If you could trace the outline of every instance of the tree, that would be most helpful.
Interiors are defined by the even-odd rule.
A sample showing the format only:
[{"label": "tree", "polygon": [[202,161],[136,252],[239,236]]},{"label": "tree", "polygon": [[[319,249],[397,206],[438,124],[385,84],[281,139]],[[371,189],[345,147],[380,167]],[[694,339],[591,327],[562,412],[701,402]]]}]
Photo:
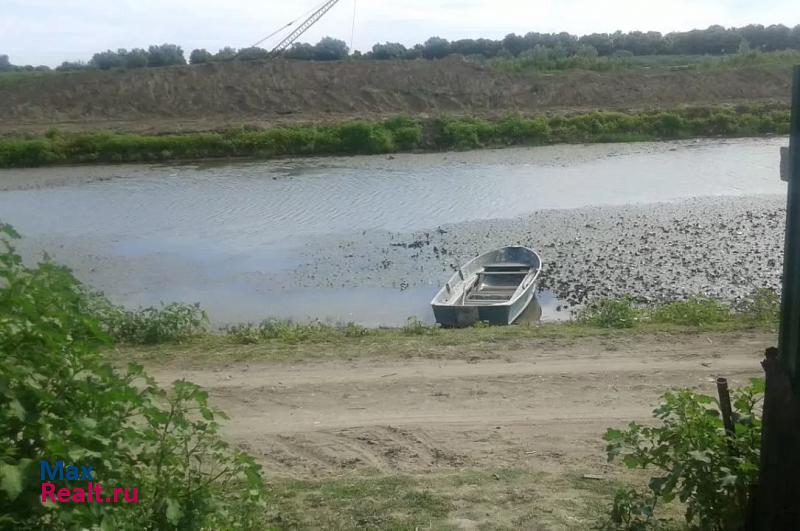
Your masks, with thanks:
[{"label": "tree", "polygon": [[450,44],[448,40],[440,37],[431,37],[424,43],[422,51],[422,56],[427,59],[438,59],[447,56],[450,52]]},{"label": "tree", "polygon": [[586,44],[580,44],[577,49],[575,53],[576,56],[588,58],[593,58],[598,56],[598,50],[593,46]]},{"label": "tree", "polygon": [[125,54],[126,52],[123,48],[117,52],[109,50],[103,52],[95,53],[90,61],[91,65],[102,70],[108,70],[114,68],[119,68],[123,67],[123,62],[120,53]]},{"label": "tree", "polygon": [[253,60],[260,60],[265,59],[269,57],[269,52],[263,48],[255,47],[249,47],[247,48],[239,49],[235,59],[246,61]]},{"label": "tree", "polygon": [[345,58],[348,56],[349,50],[345,42],[341,40],[328,37],[323,37],[314,47],[314,59],[323,61],[332,60],[340,60]]},{"label": "tree", "polygon": [[314,46],[308,43],[299,43],[295,42],[284,53],[285,58],[300,60],[311,60],[314,56]]},{"label": "tree", "polygon": [[178,45],[165,43],[161,45],[151,45],[148,49],[148,65],[153,67],[174,65],[184,65],[186,62],[182,48]]},{"label": "tree", "polygon": [[387,43],[373,45],[372,50],[372,58],[380,60],[393,59],[399,59],[405,56],[407,52],[406,48],[403,44],[386,42]]},{"label": "tree", "polygon": [[481,38],[479,39],[463,39],[451,42],[449,52],[465,55],[481,55],[485,57],[495,57],[502,49],[502,42],[488,39]]},{"label": "tree", "polygon": [[86,70],[92,67],[88,64],[81,61],[75,61],[73,62],[69,61],[65,61],[54,70],[61,71],[71,71]]},{"label": "tree", "polygon": [[408,49],[407,50],[403,58],[411,60],[415,59],[419,59],[422,55],[423,47],[421,44],[417,44],[413,47]]},{"label": "tree", "polygon": [[190,55],[190,64],[199,64],[208,63],[213,60],[213,55],[205,49],[193,49]]},{"label": "tree", "polygon": [[135,48],[122,55],[122,61],[125,67],[130,69],[148,67],[148,53],[146,50],[139,48]]},{"label": "tree", "polygon": [[231,47],[224,47],[217,52],[213,57],[213,61],[229,61],[235,58],[237,53],[235,49]]},{"label": "tree", "polygon": [[0,71],[9,71],[13,69],[13,65],[10,62],[9,56],[7,55],[0,55]]},{"label": "tree", "polygon": [[527,44],[524,37],[512,33],[505,36],[502,42],[504,49],[508,51],[512,56],[517,56],[521,53],[527,49]]},{"label": "tree", "polygon": [[614,44],[609,34],[605,33],[596,33],[580,37],[578,41],[580,45],[592,46],[596,49],[599,55],[604,56],[611,55],[614,50]]}]

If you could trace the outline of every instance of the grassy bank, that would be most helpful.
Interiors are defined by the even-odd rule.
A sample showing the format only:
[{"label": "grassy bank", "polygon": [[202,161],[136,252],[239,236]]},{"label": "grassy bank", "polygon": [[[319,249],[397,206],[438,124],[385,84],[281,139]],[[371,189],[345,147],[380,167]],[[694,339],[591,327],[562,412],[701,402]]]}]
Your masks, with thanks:
[{"label": "grassy bank", "polygon": [[[129,333],[118,338],[122,345],[109,354],[113,359],[168,362],[186,361],[195,364],[211,364],[250,360],[278,362],[317,359],[347,359],[385,354],[397,357],[469,358],[473,356],[484,357],[487,350],[509,350],[526,345],[532,339],[544,342],[594,337],[601,341],[619,339],[644,334],[720,333],[750,331],[775,331],[777,326],[778,298],[774,292],[762,289],[742,303],[732,306],[701,298],[652,306],[638,306],[629,298],[599,300],[588,306],[573,319],[568,321],[498,327],[481,324],[463,329],[443,329],[411,318],[403,328],[368,328],[353,324],[301,323],[271,319],[258,324],[243,324],[212,332],[200,327],[185,327],[186,320],[151,311],[163,334],[153,341],[141,341],[145,335]],[[127,328],[153,328],[141,320]]]},{"label": "grassy bank", "polygon": [[619,142],[678,139],[696,137],[742,137],[789,133],[789,110],[782,107],[766,105],[744,105],[735,107],[681,108],[666,111],[574,113],[532,118],[515,115],[492,121],[483,119],[446,117],[423,121],[402,116],[379,122],[356,121],[337,125],[277,127],[268,129],[240,128],[217,132],[149,136],[107,132],[65,133],[54,130],[42,137],[0,137],[0,167],[26,167],[52,164],[185,161],[198,159],[243,157],[261,159],[295,156],[375,154],[424,150],[468,149],[517,145],[541,145],[563,143]]}]

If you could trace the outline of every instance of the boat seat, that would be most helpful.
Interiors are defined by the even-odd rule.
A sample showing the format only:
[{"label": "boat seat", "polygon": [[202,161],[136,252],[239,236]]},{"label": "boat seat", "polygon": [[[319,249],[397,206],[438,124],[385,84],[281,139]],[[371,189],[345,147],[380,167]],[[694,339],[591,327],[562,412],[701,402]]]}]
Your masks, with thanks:
[{"label": "boat seat", "polygon": [[509,300],[517,289],[517,286],[493,286],[487,288],[470,291],[466,297],[466,301],[496,301],[500,302]]},{"label": "boat seat", "polygon": [[529,271],[531,268],[530,264],[509,262],[504,262],[502,263],[493,263],[485,264],[483,270],[485,272],[514,272],[516,273]]}]

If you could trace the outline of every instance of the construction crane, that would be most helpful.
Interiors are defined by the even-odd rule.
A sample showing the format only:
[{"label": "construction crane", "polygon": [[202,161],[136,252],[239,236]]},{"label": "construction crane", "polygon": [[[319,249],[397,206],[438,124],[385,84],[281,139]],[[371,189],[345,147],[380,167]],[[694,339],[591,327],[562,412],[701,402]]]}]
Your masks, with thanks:
[{"label": "construction crane", "polygon": [[[270,55],[275,56],[282,52],[294,42],[336,4],[341,0],[327,0],[324,4],[308,16],[301,24],[282,40],[270,51]],[[286,27],[294,23],[294,21],[289,23]]]}]

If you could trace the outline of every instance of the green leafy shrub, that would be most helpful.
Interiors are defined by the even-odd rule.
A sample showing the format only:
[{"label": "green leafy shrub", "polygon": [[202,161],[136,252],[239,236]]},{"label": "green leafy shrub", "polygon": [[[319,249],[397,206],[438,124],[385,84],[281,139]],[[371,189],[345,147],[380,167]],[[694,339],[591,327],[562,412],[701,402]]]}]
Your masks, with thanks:
[{"label": "green leafy shrub", "polygon": [[136,310],[128,310],[118,307],[108,307],[99,313],[100,320],[114,339],[120,342],[132,344],[156,344],[170,342],[182,342],[207,330],[208,320],[206,313],[198,304],[170,303],[170,304]]},{"label": "green leafy shrub", "polygon": [[[764,380],[753,380],[750,385],[737,390],[733,395],[733,409],[734,433],[726,435],[718,404],[713,397],[695,393],[689,390],[670,392],[664,395],[662,403],[653,413],[659,425],[648,426],[632,423],[624,430],[609,429],[605,435],[609,460],[620,459],[630,468],[656,469],[659,473],[650,479],[649,487],[650,493],[637,495],[641,497],[653,496],[660,502],[670,502],[676,497],[686,505],[685,517],[688,524],[702,531],[722,531],[733,528],[744,521],[749,492],[758,475],[761,425],[759,404],[764,390]],[[617,520],[629,517],[617,514]]]},{"label": "green leafy shrub", "polygon": [[697,297],[682,301],[678,301],[662,305],[653,310],[650,315],[650,320],[654,322],[693,326],[705,325],[727,321],[731,318],[731,308],[717,301],[705,298]]},{"label": "green leafy shrub", "polygon": [[[258,465],[248,456],[232,448],[220,437],[218,419],[225,417],[207,404],[207,393],[184,380],[165,391],[136,364],[121,372],[103,361],[98,349],[112,342],[94,313],[93,303],[68,269],[46,261],[32,268],[24,266],[9,240],[17,236],[9,226],[0,225],[0,426],[0,527],[12,529],[258,529],[264,514],[266,494]],[[118,487],[139,488],[137,504],[40,503],[41,487],[38,464],[41,460],[93,466],[93,480],[107,489]],[[55,479],[56,487],[87,487]]]},{"label": "green leafy shrub", "polygon": [[635,326],[640,317],[639,312],[634,305],[633,299],[629,297],[624,297],[617,299],[599,299],[588,304],[579,311],[577,317],[579,322],[593,326],[604,328],[629,328]]}]

